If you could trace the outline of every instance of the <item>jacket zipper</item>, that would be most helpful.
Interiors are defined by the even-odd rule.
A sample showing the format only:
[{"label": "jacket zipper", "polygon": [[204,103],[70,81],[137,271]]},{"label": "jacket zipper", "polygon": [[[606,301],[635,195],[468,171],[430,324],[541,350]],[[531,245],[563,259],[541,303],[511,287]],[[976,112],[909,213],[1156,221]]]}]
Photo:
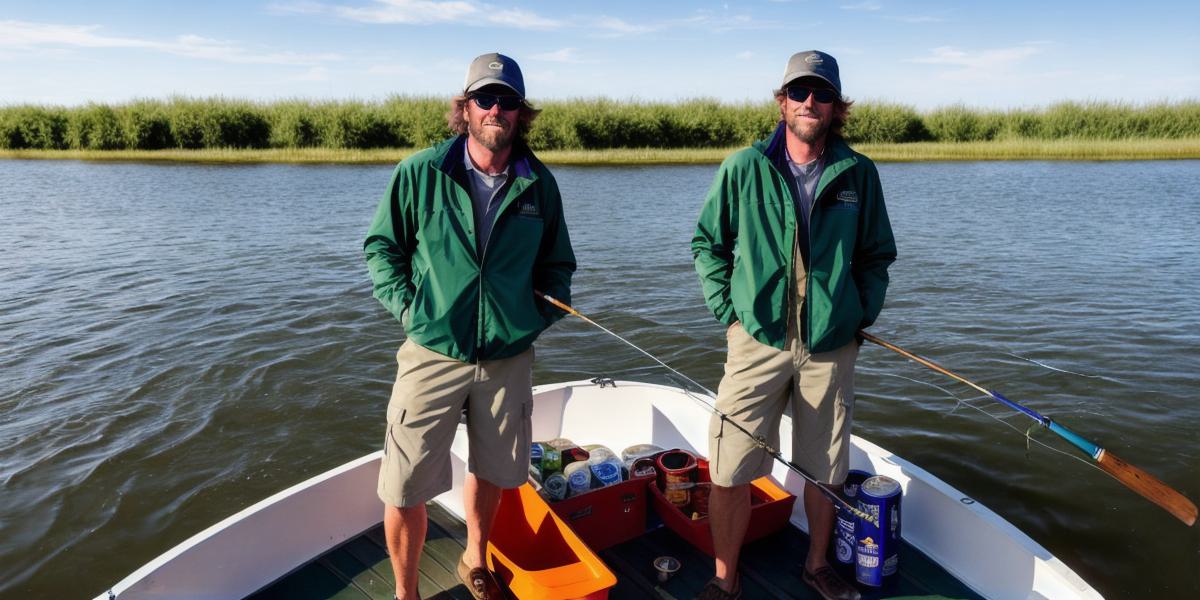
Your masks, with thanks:
[{"label": "jacket zipper", "polygon": [[[483,313],[483,300],[485,279],[484,274],[484,260],[486,256],[486,250],[492,240],[495,228],[495,224],[493,222],[492,231],[484,245],[480,250],[479,263],[479,291],[477,303],[477,336],[475,354],[476,361],[481,360],[480,356],[484,342]],[[475,223],[477,233],[481,224]],[[497,223],[500,215],[496,215]],[[484,212],[484,218],[486,218],[486,209]],[[490,205],[491,199],[488,200]]]},{"label": "jacket zipper", "polygon": [[[830,181],[820,195],[814,189],[814,196],[811,201],[808,211],[807,227],[811,254],[812,226],[812,219],[815,209],[824,193],[830,189],[836,180],[840,178],[846,171],[842,171]],[[810,319],[802,323],[797,322],[797,336],[802,340],[811,340],[811,314]],[[806,267],[805,300],[806,302],[811,292],[811,275]],[[788,279],[788,291],[789,296],[795,275],[795,266],[794,264]],[[798,244],[797,233],[794,231],[793,238],[794,245],[792,253],[794,258],[799,249]],[[793,195],[793,206],[797,205],[794,196],[796,192],[793,186],[789,186]],[[789,330],[793,311],[788,311],[788,318],[787,323]],[[799,306],[799,312],[803,315],[803,306]],[[805,328],[804,335],[800,332],[801,327]],[[802,252],[799,260],[803,260]],[[785,332],[785,345],[786,343],[786,330]],[[797,223],[797,232],[799,224]]]},{"label": "jacket zipper", "polygon": [[[795,226],[793,230],[791,256],[794,261],[800,250],[798,246],[798,230],[799,226],[798,217],[798,200],[793,177],[793,181],[785,181],[793,201],[792,203]],[[791,289],[797,286],[795,280],[796,265],[794,263],[788,274],[785,294],[789,307],[792,299]],[[785,332],[784,343],[786,347],[786,338],[795,311],[786,309]],[[808,215],[808,223],[809,237],[811,240],[811,215],[816,203],[815,197],[809,208]],[[804,327],[806,324],[797,322],[797,336],[803,339],[799,327]],[[806,281],[806,299],[808,294],[808,287]],[[803,260],[802,252],[799,260]]]},{"label": "jacket zipper", "polygon": [[[492,229],[484,246],[480,249],[479,264],[479,291],[477,307],[477,344],[475,354],[478,362],[484,342],[483,318],[484,270],[486,252],[495,234],[497,226],[503,214],[499,211],[495,216],[495,220],[492,224]],[[498,191],[508,194],[515,179],[515,175],[510,173],[510,177],[501,187]],[[480,223],[475,223],[477,232]],[[485,219],[487,211],[485,209],[484,214]],[[488,199],[491,204],[492,198]]]},{"label": "jacket zipper", "polygon": [[[789,270],[785,292],[785,298],[790,307],[791,293],[792,288],[795,287],[795,264]],[[797,200],[795,194],[794,185],[786,181],[793,202],[791,202],[794,222],[798,219]],[[793,316],[793,311],[785,308],[786,315],[785,326],[785,333],[783,342],[785,351],[786,349],[787,336]],[[793,229],[791,257],[794,261],[798,246],[798,222]]]},{"label": "jacket zipper", "polygon": [[[483,286],[484,282],[483,271],[483,260],[486,249],[486,244],[484,248],[479,250],[479,290],[477,298],[476,314],[477,312],[475,347],[471,354],[471,358],[478,362],[483,342]],[[473,225],[472,235],[476,235],[479,225],[475,220],[473,207],[469,216]],[[456,181],[455,183],[473,204],[469,191],[465,189]],[[489,244],[491,236],[489,236]]]},{"label": "jacket zipper", "polygon": [[[807,223],[808,233],[808,238],[810,245],[810,256],[812,248],[812,222],[813,212],[818,203],[820,198],[820,194],[816,194],[814,188],[814,196],[811,201],[809,206]],[[798,325],[805,328],[804,335],[802,335],[798,327],[797,335],[803,340],[811,340],[811,314],[809,319]],[[805,303],[811,292],[811,275],[806,267]],[[803,304],[799,308],[800,314],[803,314]],[[800,259],[803,260],[803,254]],[[810,266],[812,264],[810,259]]]}]

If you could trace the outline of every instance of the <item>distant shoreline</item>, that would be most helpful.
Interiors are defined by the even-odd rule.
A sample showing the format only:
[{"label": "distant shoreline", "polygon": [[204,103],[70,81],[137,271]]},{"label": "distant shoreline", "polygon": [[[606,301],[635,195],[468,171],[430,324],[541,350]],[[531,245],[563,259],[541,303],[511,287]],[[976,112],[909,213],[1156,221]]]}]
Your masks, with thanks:
[{"label": "distant shoreline", "polygon": [[[182,156],[207,162],[392,162],[411,149],[431,146],[450,134],[446,116],[449,98],[396,97],[377,102],[288,100],[259,102],[222,98],[174,98],[69,107],[29,105],[0,106],[0,151],[43,150],[47,156],[100,157],[153,160]],[[1040,108],[983,111],[954,105],[922,113],[910,106],[880,102],[856,102],[841,134],[852,145],[879,150],[876,157],[885,160],[1074,159],[1196,158],[1195,140],[1200,140],[1200,99],[1142,105],[1064,102]],[[584,99],[540,103],[541,112],[527,130],[527,143],[551,162],[566,164],[614,164],[709,163],[719,161],[729,150],[772,135],[780,119],[779,107],[773,102],[730,104],[700,99],[667,103]],[[72,150],[85,154],[60,155],[53,152]],[[86,154],[89,150],[113,154]]]},{"label": "distant shoreline", "polygon": [[[1200,138],[1181,139],[1089,140],[1016,140],[971,142],[860,143],[852,146],[877,162],[989,161],[1031,160],[1095,161],[1200,159]],[[228,149],[101,150],[56,150],[0,149],[0,159],[73,160],[104,162],[194,163],[213,164],[395,164],[418,149],[410,148],[368,149],[291,148],[275,149]],[[536,152],[540,159],[550,165],[595,166],[680,165],[718,164],[739,146],[722,148],[623,148],[584,150],[548,150]]]}]

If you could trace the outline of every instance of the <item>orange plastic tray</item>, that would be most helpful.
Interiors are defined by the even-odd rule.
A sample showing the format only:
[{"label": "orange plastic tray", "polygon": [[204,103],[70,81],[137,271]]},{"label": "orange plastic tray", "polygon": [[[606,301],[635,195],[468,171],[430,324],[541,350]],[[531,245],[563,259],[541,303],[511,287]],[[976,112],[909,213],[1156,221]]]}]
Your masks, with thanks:
[{"label": "orange plastic tray", "polygon": [[616,584],[616,577],[603,562],[552,510],[529,484],[504,491],[488,544],[489,567],[504,581],[516,597],[522,600],[605,600],[608,596],[608,590]]}]

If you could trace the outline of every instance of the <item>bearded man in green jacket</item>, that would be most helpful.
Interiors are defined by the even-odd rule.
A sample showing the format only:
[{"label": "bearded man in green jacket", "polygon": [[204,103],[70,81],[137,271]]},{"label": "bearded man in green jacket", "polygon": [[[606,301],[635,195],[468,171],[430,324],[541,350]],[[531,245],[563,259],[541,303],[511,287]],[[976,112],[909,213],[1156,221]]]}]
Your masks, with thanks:
[{"label": "bearded man in green jacket", "polygon": [[426,532],[426,502],[452,488],[451,443],[465,408],[470,462],[463,486],[468,540],[456,570],[475,599],[501,598],[494,575],[486,569],[485,550],[502,490],[517,487],[527,480],[531,446],[531,372],[534,340],[562,314],[534,297],[536,289],[568,302],[575,263],[556,181],[524,143],[524,133],[538,112],[526,103],[522,73],[513,59],[494,52],[477,57],[469,67],[463,93],[453,100],[447,123],[456,136],[400,162],[369,229],[364,249],[376,297],[404,327],[407,339],[397,353],[398,370],[387,412],[387,428],[377,494],[385,504],[384,527],[399,600],[418,599],[418,564]]},{"label": "bearded man in green jacket", "polygon": [[[792,415],[791,460],[828,487],[839,486],[847,476],[852,415],[854,366],[858,352],[857,331],[872,324],[881,310],[896,249],[875,166],[868,158],[851,150],[840,136],[851,103],[843,98],[836,59],[822,51],[804,51],[790,57],[780,89],[775,92],[782,120],[771,137],[730,156],[721,166],[706,199],[691,246],[707,305],[727,328],[728,354],[716,408],[743,428],[778,448],[780,418],[787,407]],[[750,482],[772,471],[772,458],[747,435],[715,415],[710,424],[709,458],[713,485],[709,506],[716,558],[716,576],[700,593],[700,598],[722,600],[741,597],[736,565],[750,514]],[[806,484],[804,502],[810,530],[810,546],[802,574],[803,580],[828,599],[857,599],[859,594],[830,567],[826,555],[833,529],[834,505],[818,490]]]}]

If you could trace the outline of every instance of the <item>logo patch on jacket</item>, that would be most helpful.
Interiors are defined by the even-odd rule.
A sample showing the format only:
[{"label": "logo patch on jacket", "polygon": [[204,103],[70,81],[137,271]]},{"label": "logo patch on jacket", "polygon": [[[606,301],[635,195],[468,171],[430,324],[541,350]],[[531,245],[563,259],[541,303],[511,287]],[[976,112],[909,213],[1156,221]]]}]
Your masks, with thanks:
[{"label": "logo patch on jacket", "polygon": [[524,217],[541,218],[540,212],[536,203],[532,201],[518,203],[518,215]]},{"label": "logo patch on jacket", "polygon": [[856,192],[852,190],[845,190],[838,193],[836,198],[838,202],[845,203],[858,203],[858,197]]}]

